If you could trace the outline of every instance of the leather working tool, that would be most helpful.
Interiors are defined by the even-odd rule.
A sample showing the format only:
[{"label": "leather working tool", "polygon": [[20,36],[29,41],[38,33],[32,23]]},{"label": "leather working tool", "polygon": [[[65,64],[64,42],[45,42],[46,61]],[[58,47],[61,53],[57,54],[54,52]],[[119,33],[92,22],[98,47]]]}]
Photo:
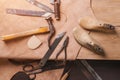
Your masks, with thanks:
[{"label": "leather working tool", "polygon": [[[26,72],[28,76],[28,75],[31,76],[31,75],[34,75],[34,77],[32,78],[34,80],[35,79],[36,74],[40,73],[46,70],[51,70],[51,68],[53,68],[53,66],[57,66],[57,68],[59,68],[59,66],[58,65],[55,65],[55,63],[53,65],[51,64],[46,67],[45,68],[46,64],[49,58],[49,59],[55,49],[64,36],[66,32],[64,32],[60,34],[56,38],[53,43],[52,43],[51,48],[49,48],[45,55],[43,57],[40,61],[37,66],[34,67],[32,64],[27,64],[23,66],[23,71]],[[50,67],[50,66],[52,66]],[[50,69],[49,69],[50,68]]]},{"label": "leather working tool", "polygon": [[56,20],[60,20],[60,0],[55,0],[54,3],[54,11]]},{"label": "leather working tool", "polygon": [[[62,63],[62,61],[58,61],[58,62],[51,60],[47,62],[45,66],[41,69],[40,68],[41,72],[39,71],[38,73],[36,72],[33,73],[33,72],[26,70],[26,66],[28,66],[29,65],[30,68],[33,68],[33,66],[28,64],[31,64],[35,62],[39,63],[37,62],[39,61],[34,61],[26,63],[23,67],[23,71],[20,71],[14,74],[10,80],[35,80],[36,76],[36,74],[41,73],[45,71],[57,69],[59,69],[64,67],[64,64],[59,65],[59,63]],[[17,64],[18,64],[22,62],[17,62]]]},{"label": "leather working tool", "polygon": [[42,17],[46,17],[50,16],[53,12],[52,9],[51,9],[47,6],[35,0],[25,0],[28,2],[31,4],[32,4],[44,10],[45,11],[36,11],[28,10],[14,9],[6,9],[6,11],[8,14],[12,14],[26,16],[35,16]]},{"label": "leather working tool", "polygon": [[[51,13],[53,13],[51,9],[47,6],[43,4],[38,2],[39,1],[33,0],[25,0],[32,4],[40,8],[41,8],[47,12],[39,11],[35,11],[27,10],[13,9],[9,9],[5,10],[8,12],[6,13],[19,15],[26,16],[40,16],[41,18],[41,16],[46,18],[46,20],[49,26],[50,31],[50,35],[48,37],[48,46],[50,49],[50,45],[51,39],[54,35],[55,34],[55,30],[54,26],[52,22],[52,18],[50,17]],[[46,17],[46,15],[47,15],[47,16]]]},{"label": "leather working tool", "polygon": [[53,13],[52,9],[51,9],[47,6],[35,0],[25,0],[32,4],[46,11],[47,12]]},{"label": "leather working tool", "polygon": [[51,17],[47,17],[46,20],[49,26],[50,31],[50,35],[48,37],[48,46],[50,49],[50,43],[52,38],[55,34],[55,30],[54,26],[52,22],[53,21]]},{"label": "leather working tool", "polygon": [[0,38],[4,41],[12,40],[18,38],[29,36],[35,34],[41,34],[49,32],[49,28],[47,27],[40,27],[40,28],[27,31],[16,33],[11,34],[7,35],[0,36]]},{"label": "leather working tool", "polygon": [[58,57],[63,50],[64,50],[65,56],[64,62],[62,63],[66,64],[67,56],[67,48],[69,41],[69,37],[67,36],[61,48],[58,53],[57,52],[56,59],[55,59],[56,61]]},{"label": "leather working tool", "polygon": [[51,15],[53,13],[48,13],[44,11],[38,11],[28,10],[16,9],[12,9],[8,8],[10,9],[6,9],[6,11],[8,14],[12,14],[24,16],[28,16],[39,17],[46,17]]},{"label": "leather working tool", "polygon": [[53,6],[54,4],[54,12],[56,20],[60,20],[60,5],[61,1],[59,0],[50,0],[50,2]]},{"label": "leather working tool", "polygon": [[50,47],[50,48],[41,60],[39,64],[39,67],[43,67],[53,52],[57,46],[58,44],[62,39],[66,32],[62,32],[64,33],[59,34],[56,38],[55,40]]}]

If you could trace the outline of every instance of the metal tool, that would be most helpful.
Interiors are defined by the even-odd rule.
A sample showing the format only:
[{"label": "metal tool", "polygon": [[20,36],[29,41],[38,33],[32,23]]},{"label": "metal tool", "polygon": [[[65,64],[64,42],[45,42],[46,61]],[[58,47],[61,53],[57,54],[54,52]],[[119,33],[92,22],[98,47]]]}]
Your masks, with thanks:
[{"label": "metal tool", "polygon": [[35,34],[40,34],[41,32],[41,34],[49,32],[49,28],[47,27],[41,27],[33,30],[25,31],[23,32],[10,34],[1,36],[0,37],[3,41],[13,40],[14,39],[28,36]]},{"label": "metal tool", "polygon": [[69,37],[67,36],[61,48],[58,53],[57,52],[56,59],[55,59],[56,61],[58,57],[63,50],[64,50],[65,56],[64,62],[66,65],[67,55],[67,48],[69,41]]},{"label": "metal tool", "polygon": [[[48,50],[44,56],[40,61],[38,65],[35,67],[33,65],[29,64],[24,65],[23,67],[23,71],[27,73],[29,76],[32,75],[36,76],[36,74],[40,73],[47,70],[55,69],[63,67],[65,65],[59,65],[58,67],[58,62],[54,61],[56,62],[49,65],[46,65],[47,62],[49,58],[52,54],[55,49],[64,36],[66,32],[62,32],[64,33],[58,34],[58,35],[51,46],[50,50],[49,48]],[[35,78],[34,76],[33,78]]]},{"label": "metal tool", "polygon": [[60,20],[60,0],[55,0],[54,5],[54,11],[56,20]]},{"label": "metal tool", "polygon": [[[38,62],[38,60],[37,61],[34,61],[34,62],[32,61],[32,62],[24,63],[24,66],[23,66],[23,71],[20,71],[14,74],[10,80],[35,80],[36,77],[36,74],[41,73],[46,71],[49,71],[49,70],[59,69],[64,67],[64,64],[61,64],[62,63],[62,61],[56,62],[56,61],[51,60],[46,63],[46,65],[43,68],[31,71],[31,69],[34,69],[34,66],[33,65],[31,65],[32,63],[37,63]],[[16,63],[19,64],[19,62]],[[59,65],[60,64],[60,65]]]},{"label": "metal tool", "polygon": [[46,18],[46,20],[49,26],[50,31],[50,35],[48,37],[48,46],[50,49],[50,45],[51,39],[54,35],[55,34],[55,30],[54,26],[52,22],[53,21],[51,17],[47,17],[49,18]]},{"label": "metal tool", "polygon": [[[6,9],[6,11],[8,14],[12,14],[24,16],[28,16],[39,17],[47,17],[51,15],[52,13],[47,14],[49,13],[42,11],[37,11],[29,10],[15,9]],[[48,14],[47,15],[47,16],[44,15]]]},{"label": "metal tool", "polygon": [[86,60],[81,60],[81,62],[90,73],[94,78],[96,80],[102,80],[102,79],[92,67],[88,64]]},{"label": "metal tool", "polygon": [[60,20],[60,7],[61,1],[59,0],[50,0],[50,2],[53,6],[54,4],[54,12],[56,20]]},{"label": "metal tool", "polygon": [[59,34],[56,38],[55,40],[50,47],[50,48],[45,55],[41,60],[39,64],[39,67],[43,67],[53,52],[57,46],[58,44],[62,39],[66,32],[62,32],[64,33]]},{"label": "metal tool", "polygon": [[35,0],[25,0],[32,4],[46,11],[47,12],[53,13],[52,9],[51,9],[47,6]]}]

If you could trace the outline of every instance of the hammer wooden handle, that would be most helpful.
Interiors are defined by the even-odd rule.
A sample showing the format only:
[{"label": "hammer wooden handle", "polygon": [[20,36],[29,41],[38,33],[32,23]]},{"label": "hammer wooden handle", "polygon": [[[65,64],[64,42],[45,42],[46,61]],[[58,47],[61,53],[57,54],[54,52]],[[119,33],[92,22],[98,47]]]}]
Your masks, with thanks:
[{"label": "hammer wooden handle", "polygon": [[17,33],[6,35],[1,36],[1,39],[4,41],[12,40],[18,38],[24,37],[32,35],[41,33],[45,33],[49,32],[49,28],[47,27],[43,27],[36,29],[22,32],[18,33]]}]

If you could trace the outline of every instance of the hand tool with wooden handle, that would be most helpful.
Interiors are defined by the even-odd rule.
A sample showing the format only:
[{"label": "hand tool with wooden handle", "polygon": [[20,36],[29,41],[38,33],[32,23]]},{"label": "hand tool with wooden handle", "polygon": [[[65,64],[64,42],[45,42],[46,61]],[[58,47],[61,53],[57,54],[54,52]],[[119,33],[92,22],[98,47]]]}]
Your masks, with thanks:
[{"label": "hand tool with wooden handle", "polygon": [[47,27],[39,27],[41,28],[31,30],[18,33],[15,33],[1,36],[0,38],[4,41],[12,40],[18,38],[24,37],[36,34],[38,34],[42,33],[40,34],[49,32],[49,28]]}]

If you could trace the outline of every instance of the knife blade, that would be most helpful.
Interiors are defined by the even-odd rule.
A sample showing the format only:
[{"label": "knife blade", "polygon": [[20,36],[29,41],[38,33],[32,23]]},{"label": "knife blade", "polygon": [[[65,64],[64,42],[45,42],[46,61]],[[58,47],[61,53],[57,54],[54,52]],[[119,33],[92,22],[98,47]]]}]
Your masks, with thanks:
[{"label": "knife blade", "polygon": [[50,47],[44,56],[39,63],[39,67],[41,68],[44,67],[47,61],[52,54],[55,49],[64,36],[66,32],[62,32],[64,33],[58,34],[58,35],[54,41],[51,46],[51,49]]},{"label": "knife blade", "polygon": [[44,10],[48,12],[53,13],[53,10],[47,6],[35,0],[25,0],[28,2]]}]

